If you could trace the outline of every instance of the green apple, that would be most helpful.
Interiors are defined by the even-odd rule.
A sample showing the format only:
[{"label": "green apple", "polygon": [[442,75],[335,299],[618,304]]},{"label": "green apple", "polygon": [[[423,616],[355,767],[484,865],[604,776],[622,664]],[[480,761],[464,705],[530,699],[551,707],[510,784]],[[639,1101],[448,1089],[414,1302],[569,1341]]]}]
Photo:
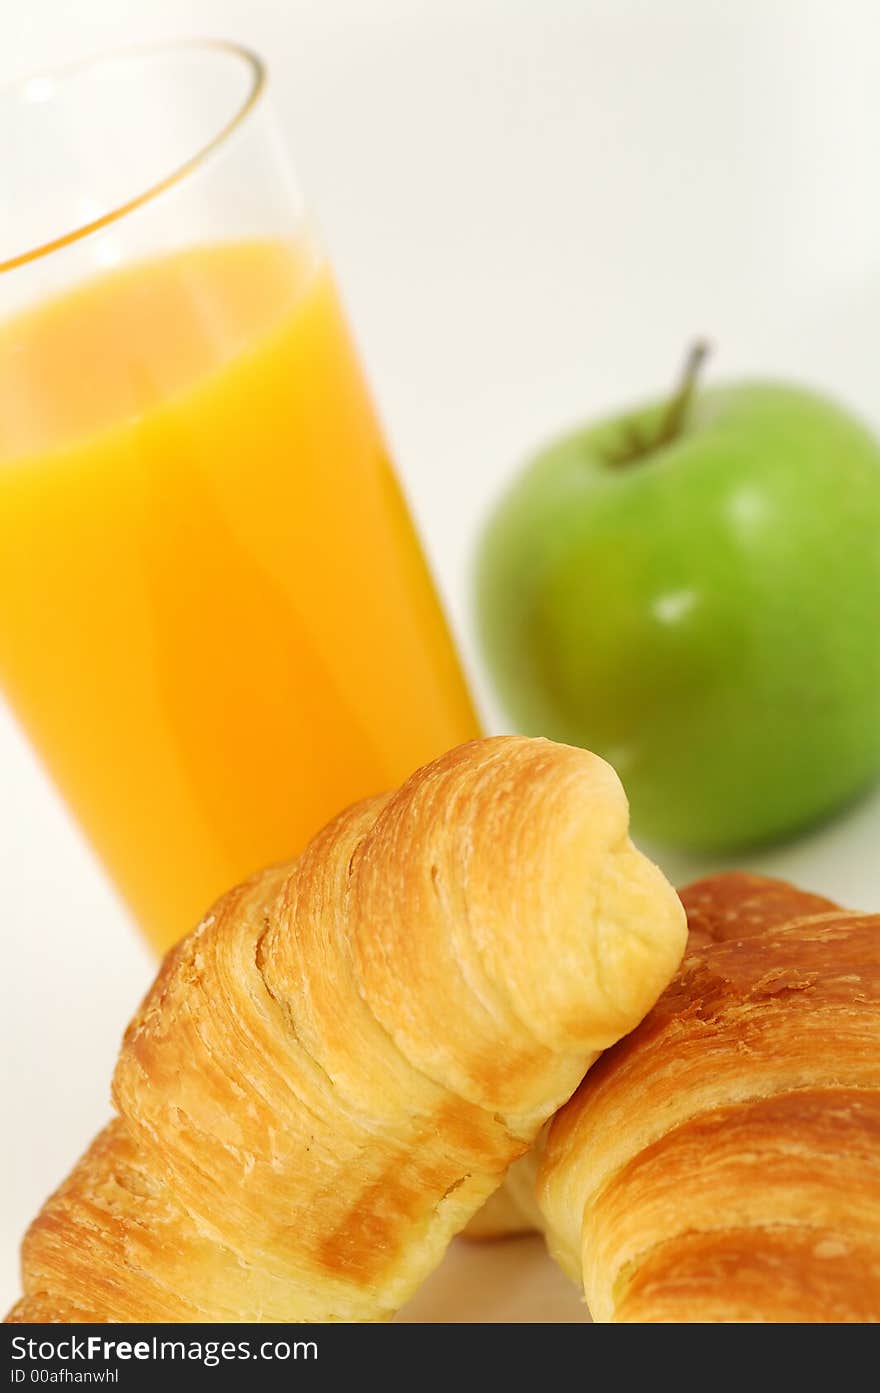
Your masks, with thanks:
[{"label": "green apple", "polygon": [[479,634],[502,701],[520,730],[594,748],[616,766],[630,794],[635,829],[661,843],[702,850],[730,849],[782,837],[830,813],[862,790],[880,770],[880,445],[850,413],[814,392],[775,382],[746,382],[696,390],[697,350],[677,395],[571,433],[542,452],[511,487],[489,522],[477,559],[477,601]]}]

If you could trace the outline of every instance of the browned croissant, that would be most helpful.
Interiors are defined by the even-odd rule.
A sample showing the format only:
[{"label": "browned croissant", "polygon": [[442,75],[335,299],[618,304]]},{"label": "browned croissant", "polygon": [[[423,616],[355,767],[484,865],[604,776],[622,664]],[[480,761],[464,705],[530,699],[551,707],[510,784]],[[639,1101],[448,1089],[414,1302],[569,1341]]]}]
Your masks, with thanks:
[{"label": "browned croissant", "polygon": [[127,1034],[113,1083],[117,1116],[30,1227],[23,1249],[24,1297],[10,1318],[17,1321],[371,1320],[385,1318],[401,1304],[579,1080],[597,1053],[635,1025],[671,978],[684,948],[685,917],[674,891],[628,841],[626,798],[612,769],[586,752],[541,741],[501,737],[460,747],[414,775],[399,791],[351,808],[317,836],[297,862],[264,872],[228,894],[168,959]]},{"label": "browned croissant", "polygon": [[[788,883],[740,872],[708,877],[682,892],[688,919],[688,952],[731,936],[746,937],[795,912],[800,916],[840,908],[823,897],[798,890]],[[535,1192],[541,1143],[511,1166],[502,1185],[479,1210],[466,1228],[465,1236],[478,1239],[502,1237],[545,1228],[544,1220]]]},{"label": "browned croissant", "polygon": [[683,893],[691,927],[689,950],[681,971],[640,1027],[605,1054],[551,1125],[541,1163],[537,1189],[552,1251],[584,1288],[594,1319],[619,1321],[877,1321],[880,1313],[880,916],[854,914],[782,883],[729,874],[702,881]]}]

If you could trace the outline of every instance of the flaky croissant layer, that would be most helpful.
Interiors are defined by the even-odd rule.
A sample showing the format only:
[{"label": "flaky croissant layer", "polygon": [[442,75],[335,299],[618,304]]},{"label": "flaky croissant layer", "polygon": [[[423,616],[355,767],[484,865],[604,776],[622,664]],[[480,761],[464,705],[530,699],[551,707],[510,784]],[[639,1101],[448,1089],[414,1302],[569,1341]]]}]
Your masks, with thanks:
[{"label": "flaky croissant layer", "polygon": [[594,1319],[627,1322],[880,1321],[880,916],[854,914],[780,882],[733,873],[710,878],[682,892],[692,932],[683,968],[640,1027],[605,1054],[549,1128],[536,1190],[552,1250],[569,1273],[583,1285]]},{"label": "flaky croissant layer", "polygon": [[400,790],[351,808],[319,834],[296,861],[261,873],[230,892],[170,955],[125,1037],[112,1088],[118,1113],[33,1223],[23,1246],[24,1297],[9,1318],[16,1321],[378,1320],[398,1308],[576,1085],[597,1054],[637,1024],[670,979],[684,950],[685,924],[680,902],[657,870],[631,846],[626,799],[614,772],[594,755],[544,741],[505,737],[461,746],[415,774]]}]

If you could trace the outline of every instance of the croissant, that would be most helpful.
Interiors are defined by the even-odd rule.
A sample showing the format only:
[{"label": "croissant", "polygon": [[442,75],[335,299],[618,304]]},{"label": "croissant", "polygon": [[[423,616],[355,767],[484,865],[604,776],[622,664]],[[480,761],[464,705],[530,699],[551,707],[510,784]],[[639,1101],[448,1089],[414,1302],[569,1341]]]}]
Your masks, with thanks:
[{"label": "croissant", "polygon": [[878,1321],[880,1313],[880,916],[855,914],[779,882],[734,873],[710,878],[682,892],[692,932],[682,970],[641,1025],[605,1055],[551,1125],[540,1164],[536,1190],[551,1249],[568,1272],[582,1283],[595,1320],[625,1322]]},{"label": "croissant", "polygon": [[[682,897],[687,909],[688,931],[688,952],[725,936],[746,937],[796,909],[798,914],[820,913],[839,908],[824,897],[797,890],[788,883],[742,872],[733,872],[725,875],[709,877],[683,890]],[[464,1231],[466,1238],[493,1239],[544,1229],[545,1223],[536,1194],[539,1158],[544,1142],[543,1133],[534,1148],[510,1167],[501,1186],[480,1209]]]},{"label": "croissant", "polygon": [[503,737],[464,745],[416,773],[400,790],[350,808],[320,833],[294,863],[265,871],[230,892],[168,957],[125,1037],[112,1088],[117,1114],[33,1223],[23,1244],[24,1295],[11,1321],[362,1321],[386,1319],[400,1306],[578,1082],[597,1054],[637,1023],[669,981],[683,952],[686,926],[676,893],[629,841],[627,802],[614,772],[596,756],[545,741]]}]

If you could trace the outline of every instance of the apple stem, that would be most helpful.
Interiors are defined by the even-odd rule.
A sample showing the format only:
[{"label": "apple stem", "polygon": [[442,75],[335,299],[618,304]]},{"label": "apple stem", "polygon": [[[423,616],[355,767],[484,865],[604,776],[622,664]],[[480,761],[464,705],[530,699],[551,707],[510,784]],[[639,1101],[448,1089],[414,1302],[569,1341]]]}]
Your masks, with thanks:
[{"label": "apple stem", "polygon": [[651,437],[644,435],[633,420],[623,424],[623,438],[619,448],[605,451],[606,462],[613,465],[622,465],[635,462],[676,439],[682,431],[701,371],[710,351],[709,343],[702,339],[694,342],[688,351],[677,386],[664,411],[657,432]]},{"label": "apple stem", "polygon": [[654,448],[672,441],[680,434],[703,366],[710,352],[710,346],[706,340],[697,340],[690,348],[686,357],[677,389],[668,404],[653,444]]}]

